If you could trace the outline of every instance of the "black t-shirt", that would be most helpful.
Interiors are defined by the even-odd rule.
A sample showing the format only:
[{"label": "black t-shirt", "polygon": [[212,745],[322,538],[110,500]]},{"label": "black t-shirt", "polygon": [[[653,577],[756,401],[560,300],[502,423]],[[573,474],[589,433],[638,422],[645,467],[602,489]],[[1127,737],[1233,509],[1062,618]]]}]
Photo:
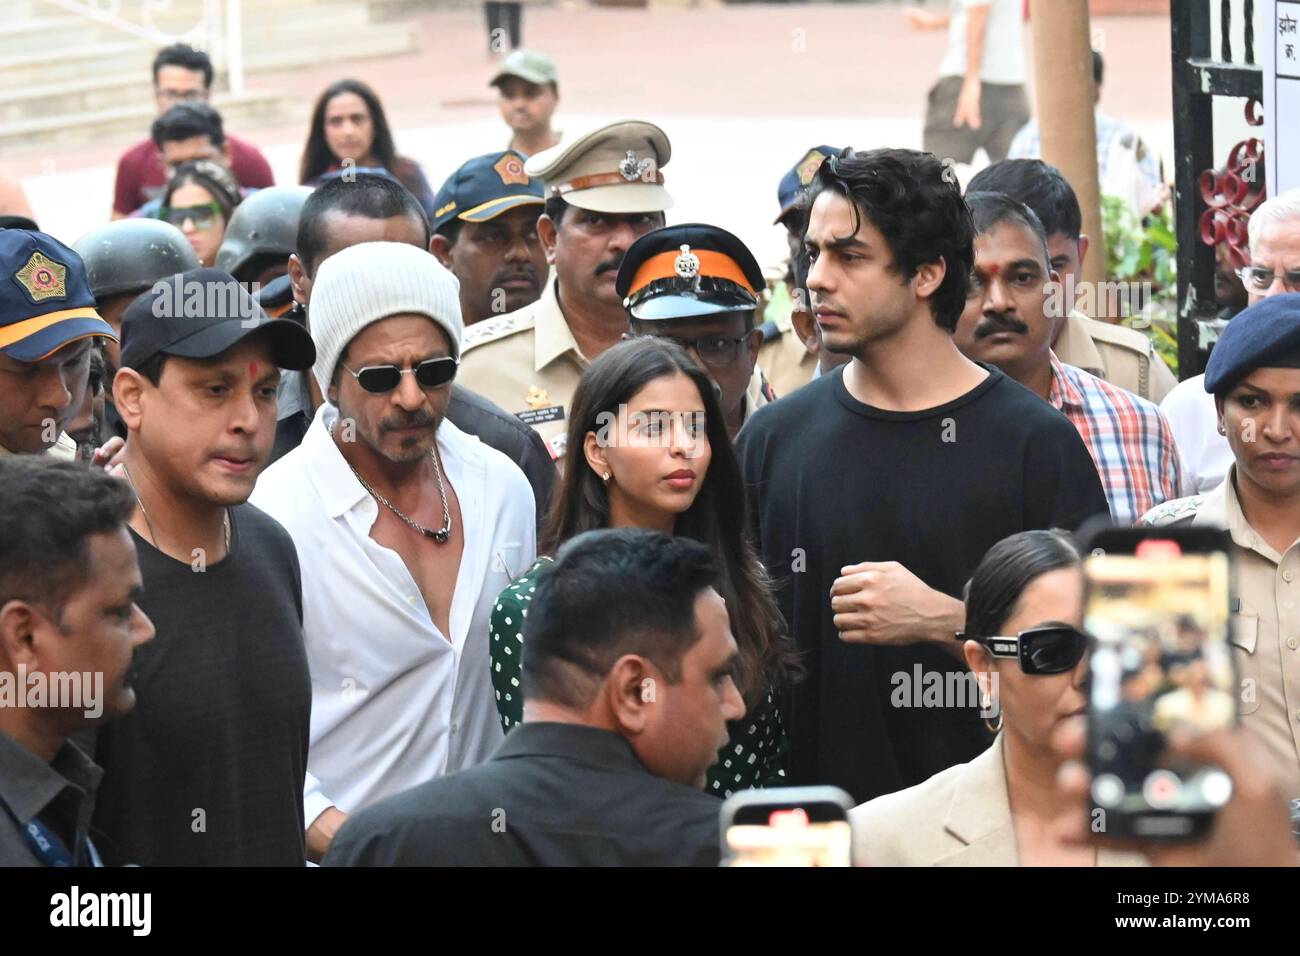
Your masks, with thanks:
[{"label": "black t-shirt", "polygon": [[303,790],[309,739],[311,685],[303,639],[301,584],[297,555],[288,533],[264,512],[246,504],[231,508],[232,536],[228,557],[201,570],[167,556],[133,533],[145,587],[139,605],[156,625],[156,638],[136,651],[136,706],[129,714],[104,726],[97,739],[96,760],[105,771],[98,795],[91,836],[108,865],[305,865]]},{"label": "black t-shirt", "polygon": [[1107,501],[1090,454],[1072,424],[1053,407],[999,371],[988,367],[989,377],[966,394],[942,406],[918,412],[885,411],[862,404],[849,395],[838,369],[757,412],[740,432],[739,448],[761,555],[778,584],[777,598],[808,672],[789,697],[790,783],[838,785],[860,801],[918,784],[940,770],[972,758],[990,742],[976,708],[895,706],[890,698],[916,703],[922,690],[907,690],[930,672],[965,672],[964,664],[930,641],[891,648],[844,643],[834,627],[829,592],[843,565],[896,560],[932,588],[958,598],[979,560],[994,543],[1018,531],[1056,527],[1073,529],[1090,516],[1107,512]]}]

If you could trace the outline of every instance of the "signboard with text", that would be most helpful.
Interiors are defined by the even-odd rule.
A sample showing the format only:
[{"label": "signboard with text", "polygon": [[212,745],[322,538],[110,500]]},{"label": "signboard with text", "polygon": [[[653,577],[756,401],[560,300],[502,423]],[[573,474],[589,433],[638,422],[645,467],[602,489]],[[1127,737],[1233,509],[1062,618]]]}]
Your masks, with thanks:
[{"label": "signboard with text", "polygon": [[1300,187],[1300,3],[1295,0],[1271,0],[1264,9],[1263,75],[1265,127],[1266,176],[1269,196],[1274,196],[1283,191]]}]

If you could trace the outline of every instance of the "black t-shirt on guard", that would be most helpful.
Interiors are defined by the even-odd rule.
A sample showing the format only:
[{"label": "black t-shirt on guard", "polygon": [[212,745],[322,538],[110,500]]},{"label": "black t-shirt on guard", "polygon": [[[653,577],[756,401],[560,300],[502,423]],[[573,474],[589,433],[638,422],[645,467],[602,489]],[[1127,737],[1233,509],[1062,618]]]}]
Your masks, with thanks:
[{"label": "black t-shirt on guard", "polygon": [[108,865],[305,865],[303,790],[309,738],[311,687],[302,631],[301,581],[296,552],[289,534],[273,519],[249,504],[232,507],[231,553],[200,571],[168,556],[133,533],[145,588],[139,604],[157,628],[154,640],[136,650],[135,709],[100,729],[94,756],[105,772],[97,797],[91,836]]},{"label": "black t-shirt on guard", "polygon": [[1017,531],[1057,527],[1072,529],[1109,507],[1092,458],[1073,425],[1055,408],[995,368],[986,381],[944,406],[917,412],[891,412],[864,405],[849,395],[838,369],[757,412],[742,431],[738,441],[760,553],[778,587],[778,601],[808,672],[789,697],[790,783],[840,785],[859,802],[917,784],[939,771],[972,758],[990,743],[976,708],[892,706],[890,698],[915,683],[917,663],[924,673],[964,671],[964,665],[932,642],[886,647],[844,643],[834,627],[829,592],[843,565],[896,560],[931,587],[957,598],[988,547]]}]

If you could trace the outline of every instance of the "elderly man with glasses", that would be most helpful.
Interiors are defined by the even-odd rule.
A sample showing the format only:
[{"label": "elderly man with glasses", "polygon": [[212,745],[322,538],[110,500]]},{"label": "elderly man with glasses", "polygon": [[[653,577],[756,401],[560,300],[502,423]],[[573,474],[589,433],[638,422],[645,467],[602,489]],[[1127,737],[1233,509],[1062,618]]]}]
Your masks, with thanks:
[{"label": "elderly man with glasses", "polygon": [[[1213,396],[1205,391],[1203,374],[1183,380],[1166,396],[1160,406],[1172,429],[1182,462],[1182,496],[1209,492],[1221,483],[1234,461],[1227,439],[1220,429]],[[1237,272],[1253,305],[1271,296],[1300,291],[1300,189],[1291,189],[1267,200],[1252,213],[1248,228],[1251,263]]]}]

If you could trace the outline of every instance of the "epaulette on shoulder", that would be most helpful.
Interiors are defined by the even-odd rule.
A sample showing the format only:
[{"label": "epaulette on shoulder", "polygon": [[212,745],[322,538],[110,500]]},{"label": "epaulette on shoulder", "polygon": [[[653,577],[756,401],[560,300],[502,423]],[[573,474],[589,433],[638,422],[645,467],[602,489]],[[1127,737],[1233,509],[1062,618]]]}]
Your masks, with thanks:
[{"label": "epaulette on shoulder", "polygon": [[1141,519],[1141,524],[1145,526],[1164,526],[1193,518],[1197,514],[1202,503],[1202,495],[1194,495],[1187,497],[1169,500],[1149,510]]},{"label": "epaulette on shoulder", "polygon": [[1099,340],[1111,345],[1123,348],[1143,356],[1149,356],[1153,350],[1151,342],[1144,333],[1138,330],[1106,322],[1095,321],[1089,324],[1089,334],[1095,340]]},{"label": "epaulette on shoulder", "polygon": [[520,332],[532,329],[534,325],[533,309],[525,308],[514,312],[484,320],[471,325],[464,330],[462,341],[462,352],[492,342],[498,341]]}]

